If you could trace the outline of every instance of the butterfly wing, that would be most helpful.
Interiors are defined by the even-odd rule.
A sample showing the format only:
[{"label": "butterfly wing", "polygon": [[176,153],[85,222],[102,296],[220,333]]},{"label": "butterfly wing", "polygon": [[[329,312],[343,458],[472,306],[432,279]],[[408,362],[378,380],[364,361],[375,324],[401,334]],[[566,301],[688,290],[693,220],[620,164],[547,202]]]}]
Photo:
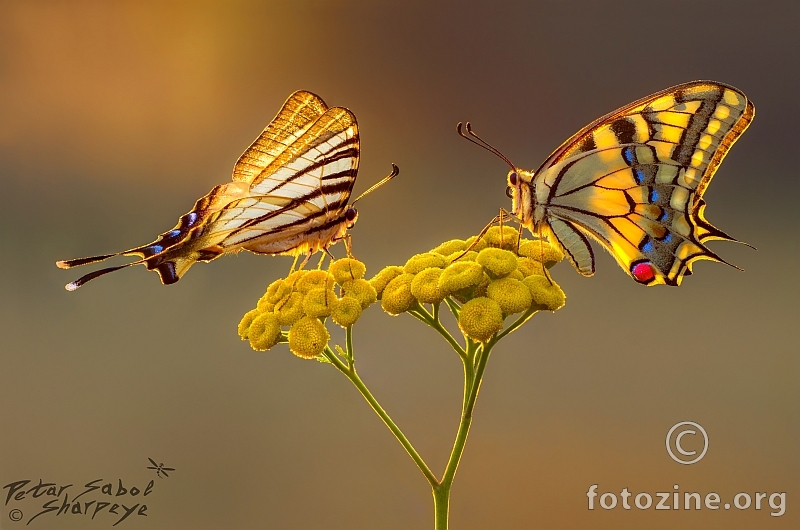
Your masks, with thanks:
[{"label": "butterfly wing", "polygon": [[270,162],[252,182],[249,197],[220,213],[217,220],[230,231],[219,244],[223,248],[243,248],[259,253],[305,253],[318,250],[330,243],[329,233],[341,224],[341,215],[347,205],[356,178],[360,152],[358,129],[355,116],[348,109],[336,107],[328,110],[287,148]]},{"label": "butterfly wing", "polygon": [[327,246],[336,234],[336,226],[349,198],[355,179],[359,156],[358,130],[355,117],[347,108],[330,108],[313,117],[324,105],[321,99],[308,92],[295,92],[287,101],[274,120],[240,158],[234,169],[234,182],[218,186],[196,202],[194,208],[180,218],[177,225],[150,244],[114,254],[57,262],[58,267],[68,268],[104,260],[117,255],[139,256],[140,260],[124,265],[95,271],[68,285],[67,290],[74,290],[94,278],[130,265],[144,264],[148,270],[156,270],[163,284],[175,283],[196,261],[210,261],[224,253],[245,249],[268,254],[293,254],[314,251]]},{"label": "butterfly wing", "polygon": [[[536,172],[534,178],[537,203],[545,208],[548,224],[581,274],[592,275],[594,268],[585,238],[575,237],[574,231],[586,233],[612,253],[622,268],[641,283],[679,285],[684,275],[691,273],[692,262],[701,259],[724,261],[703,245],[707,240],[718,239],[736,241],[706,221],[702,196],[721,161],[754,117],[755,107],[740,90],[716,82],[698,81],[673,87],[630,104],[597,120],[574,135],[555,151]],[[572,256],[581,256],[579,264]]]},{"label": "butterfly wing", "polygon": [[324,101],[318,96],[306,91],[296,91],[288,97],[281,109],[260,135],[240,157],[234,166],[233,175],[233,180],[251,183],[260,175],[265,168],[290,146],[318,120],[328,108]]}]

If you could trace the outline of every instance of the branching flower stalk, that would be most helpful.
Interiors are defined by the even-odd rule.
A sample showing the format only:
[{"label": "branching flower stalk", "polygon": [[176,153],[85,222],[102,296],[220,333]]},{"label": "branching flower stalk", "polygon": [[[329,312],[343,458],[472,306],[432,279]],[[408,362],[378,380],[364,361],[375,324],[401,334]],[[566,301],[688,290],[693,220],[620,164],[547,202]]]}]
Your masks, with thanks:
[{"label": "branching flower stalk", "polygon": [[[333,261],[328,270],[298,271],[270,284],[254,310],[245,314],[239,325],[238,334],[259,352],[286,342],[296,356],[331,364],[349,379],[398,440],[428,481],[433,493],[436,530],[448,529],[450,491],[464,450],[483,376],[493,348],[502,339],[520,327],[541,310],[555,311],[564,305],[565,295],[546,270],[564,258],[560,250],[541,240],[520,239],[516,229],[507,226],[490,228],[482,239],[450,240],[428,252],[413,256],[402,266],[388,266],[368,281],[364,279],[366,266],[352,257]],[[451,453],[442,475],[439,479],[370,391],[357,372],[353,342],[353,329],[363,310],[378,302],[386,313],[395,316],[406,313],[435,330],[461,359],[464,373],[464,387],[461,417]],[[329,319],[346,330],[345,346],[329,346],[330,334],[325,325]],[[441,315],[448,312],[455,318],[461,334],[459,339],[441,323]]]}]

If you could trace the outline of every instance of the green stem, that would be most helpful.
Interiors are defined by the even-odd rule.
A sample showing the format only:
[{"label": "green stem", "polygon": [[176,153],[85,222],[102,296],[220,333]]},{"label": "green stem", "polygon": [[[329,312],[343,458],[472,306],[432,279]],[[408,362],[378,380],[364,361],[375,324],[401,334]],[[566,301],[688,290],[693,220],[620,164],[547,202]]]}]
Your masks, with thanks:
[{"label": "green stem", "polygon": [[449,500],[451,487],[464,450],[472,420],[475,405],[483,375],[486,367],[493,343],[488,343],[479,347],[467,346],[477,361],[473,371],[472,358],[466,359],[464,363],[464,396],[461,419],[452,450],[442,478],[438,486],[433,487],[435,515],[435,530],[444,530],[448,529]]},{"label": "green stem", "polygon": [[450,487],[445,488],[441,487],[437,488],[433,487],[434,509],[434,516],[435,530],[448,530],[449,508]]},{"label": "green stem", "polygon": [[490,342],[492,345],[521,326],[530,319],[533,315],[539,311],[542,306],[535,306],[535,305],[530,308],[518,318],[515,322],[510,325],[504,330],[495,336]]},{"label": "green stem", "polygon": [[344,364],[338,356],[327,345],[323,353],[326,358],[350,380],[381,419],[395,436],[421,471],[428,481],[431,487],[435,488],[440,484],[438,480],[408,439],[385,411],[374,397],[356,372],[354,365],[348,366]]},{"label": "green stem", "polygon": [[438,318],[438,311],[436,319],[424,309],[420,310],[416,309],[417,310],[410,310],[407,312],[419,320],[427,324],[438,332],[451,346],[462,359],[466,359],[468,356],[467,352],[441,323]]}]

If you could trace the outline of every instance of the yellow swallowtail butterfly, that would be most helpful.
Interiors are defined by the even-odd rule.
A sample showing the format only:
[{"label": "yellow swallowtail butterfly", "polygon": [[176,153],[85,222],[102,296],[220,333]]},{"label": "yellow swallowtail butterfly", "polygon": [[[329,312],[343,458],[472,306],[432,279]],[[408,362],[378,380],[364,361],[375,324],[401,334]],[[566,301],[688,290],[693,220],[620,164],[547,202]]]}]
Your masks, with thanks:
[{"label": "yellow swallowtail butterfly", "polygon": [[192,210],[180,218],[176,226],[147,245],[116,253],[57,262],[59,268],[68,268],[98,262],[119,255],[131,255],[141,257],[137,261],[92,272],[67,285],[66,289],[72,291],[94,278],[132,265],[143,264],[149,270],[156,270],[163,284],[176,283],[196,261],[208,262],[223,254],[245,249],[258,254],[306,256],[303,264],[317,251],[326,251],[330,245],[345,238],[347,230],[357,221],[356,201],[399,173],[395,165],[391,174],[365,192],[348,206],[348,202],[356,177],[359,158],[359,138],[356,118],[349,109],[338,107],[329,108],[321,98],[310,92],[298,91],[290,95],[277,115],[238,160],[233,169],[233,182],[217,186],[196,202]]},{"label": "yellow swallowtail butterfly", "polygon": [[613,255],[621,267],[638,282],[647,285],[664,284],[678,286],[685,275],[690,275],[693,262],[704,259],[727,263],[704,245],[709,240],[735,240],[705,220],[703,193],[728,150],[754,119],[755,107],[743,93],[734,87],[711,81],[694,81],[669,88],[629,104],[594,121],[569,138],[534,172],[519,169],[501,153],[476,135],[467,122],[468,136],[458,129],[462,136],[499,156],[512,167],[507,176],[507,192],[512,199],[512,213],[531,231],[559,244],[577,271],[587,277],[595,271],[594,256],[587,236],[597,241]]}]

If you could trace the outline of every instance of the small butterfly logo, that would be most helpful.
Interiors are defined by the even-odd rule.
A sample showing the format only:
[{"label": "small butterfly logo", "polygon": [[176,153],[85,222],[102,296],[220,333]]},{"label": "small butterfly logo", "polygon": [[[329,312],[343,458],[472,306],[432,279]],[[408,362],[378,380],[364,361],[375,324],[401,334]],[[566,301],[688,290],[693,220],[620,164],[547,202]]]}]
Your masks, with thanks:
[{"label": "small butterfly logo", "polygon": [[163,463],[157,464],[152,458],[148,458],[149,462],[153,465],[146,468],[149,469],[156,470],[158,478],[163,478],[162,475],[168,477],[169,477],[167,471],[175,471],[174,468],[165,467]]}]

